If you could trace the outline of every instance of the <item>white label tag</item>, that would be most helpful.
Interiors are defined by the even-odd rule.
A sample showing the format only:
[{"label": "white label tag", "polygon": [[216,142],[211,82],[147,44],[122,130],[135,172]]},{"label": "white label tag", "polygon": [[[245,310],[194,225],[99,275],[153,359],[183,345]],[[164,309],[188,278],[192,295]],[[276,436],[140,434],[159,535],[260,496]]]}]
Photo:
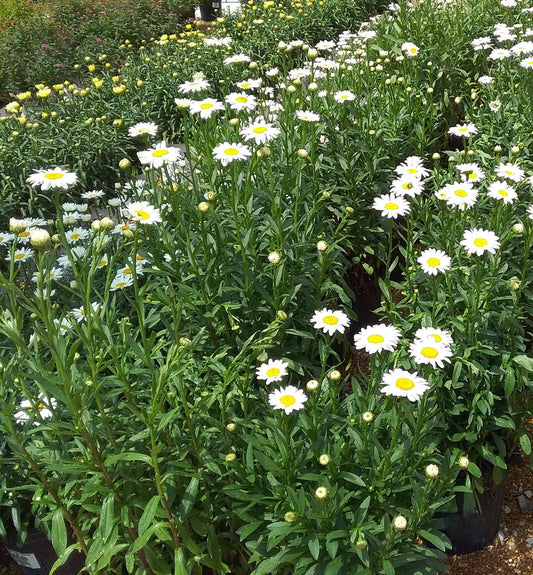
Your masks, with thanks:
[{"label": "white label tag", "polygon": [[32,569],[40,569],[40,565],[36,557],[33,553],[22,553],[14,550],[6,549],[9,554],[12,558],[19,566],[26,567]]}]

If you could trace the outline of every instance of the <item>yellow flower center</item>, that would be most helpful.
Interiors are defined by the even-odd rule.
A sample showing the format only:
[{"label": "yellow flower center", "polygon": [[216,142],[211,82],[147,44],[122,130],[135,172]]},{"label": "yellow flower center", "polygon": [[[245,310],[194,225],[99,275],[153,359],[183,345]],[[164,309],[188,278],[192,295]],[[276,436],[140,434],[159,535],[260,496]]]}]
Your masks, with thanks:
[{"label": "yellow flower center", "polygon": [[409,168],[407,171],[412,174],[414,174],[418,173],[418,170],[415,168]]},{"label": "yellow flower center", "polygon": [[411,48],[410,51],[412,54],[416,54],[417,53],[417,49],[415,48]]},{"label": "yellow flower center", "polygon": [[509,195],[508,192],[503,189],[499,190],[498,189],[498,194],[502,196],[507,197]]},{"label": "yellow flower center", "polygon": [[30,234],[30,232],[28,231],[24,231],[19,233],[19,237],[28,237]]},{"label": "yellow flower center", "polygon": [[369,336],[367,340],[369,343],[376,344],[384,342],[384,338],[382,335],[378,334],[373,334]]},{"label": "yellow flower center", "polygon": [[507,170],[506,169],[505,174],[509,175],[509,176],[513,174],[512,170]]},{"label": "yellow flower center", "polygon": [[275,377],[279,375],[281,370],[280,369],[275,367],[270,367],[266,372],[267,377],[272,378],[270,377]]},{"label": "yellow flower center", "polygon": [[25,254],[23,253],[18,253],[14,255],[15,259],[19,259],[23,258]]},{"label": "yellow flower center", "polygon": [[263,133],[267,131],[267,128],[263,126],[258,126],[252,129],[253,132],[259,134]]},{"label": "yellow flower center", "polygon": [[136,210],[136,212],[135,212],[142,220],[146,220],[149,219],[150,215],[148,212],[141,210]]},{"label": "yellow flower center", "polygon": [[408,390],[412,389],[415,385],[413,381],[411,379],[402,377],[397,379],[395,383],[396,387],[397,387],[403,390]]},{"label": "yellow flower center", "polygon": [[440,260],[439,259],[435,257],[432,257],[427,260],[427,264],[431,267],[436,267],[440,264]]},{"label": "yellow flower center", "polygon": [[103,267],[107,265],[107,261],[106,260],[102,260],[98,263],[98,267]]},{"label": "yellow flower center", "polygon": [[244,89],[246,89],[250,87],[250,84],[248,83],[243,83],[242,85],[241,83],[241,88]]},{"label": "yellow flower center", "polygon": [[431,334],[431,335],[434,339],[437,342],[441,342],[442,340],[441,336],[437,334]]},{"label": "yellow flower center", "polygon": [[480,247],[484,247],[489,242],[484,238],[476,238],[473,243],[474,243],[475,246]]},{"label": "yellow flower center", "polygon": [[478,174],[473,172],[468,175],[469,180],[470,179],[476,179],[478,176]]},{"label": "yellow flower center", "polygon": [[52,172],[44,174],[44,176],[46,179],[53,180],[61,179],[63,176],[64,178],[64,174],[60,172]]},{"label": "yellow flower center", "polygon": [[152,156],[157,158],[162,157],[168,155],[168,150],[164,149],[160,149],[152,152]]},{"label": "yellow flower center", "polygon": [[226,148],[228,149],[224,150],[224,153],[229,156],[233,156],[238,155],[239,152],[238,149],[232,147],[230,148]]},{"label": "yellow flower center", "polygon": [[429,358],[434,358],[438,356],[438,352],[435,348],[431,347],[424,347],[421,351],[421,353],[424,357]]},{"label": "yellow flower center", "polygon": [[203,109],[209,109],[214,106],[212,105],[214,104],[207,102],[203,102],[205,103],[200,104],[200,108]]},{"label": "yellow flower center", "polygon": [[280,398],[280,403],[287,407],[293,405],[296,401],[294,396],[290,395],[285,395]]},{"label": "yellow flower center", "polygon": [[466,191],[461,189],[455,190],[455,195],[459,197],[466,197],[468,195]]},{"label": "yellow flower center", "polygon": [[240,96],[236,97],[236,102],[242,103],[246,103],[248,100],[248,98],[244,96]]},{"label": "yellow flower center", "polygon": [[82,236],[78,233],[76,233],[71,235],[71,239],[76,240],[74,239],[78,239]]},{"label": "yellow flower center", "polygon": [[323,322],[327,324],[328,325],[335,325],[339,322],[338,318],[332,315],[328,315],[323,318]]},{"label": "yellow flower center", "polygon": [[126,268],[122,271],[122,274],[127,275],[131,275],[132,273],[132,269],[128,267]]},{"label": "yellow flower center", "polygon": [[459,131],[465,133],[463,132],[467,132],[468,129],[465,127],[461,127],[459,130]]},{"label": "yellow flower center", "polygon": [[398,204],[397,204],[393,202],[389,202],[385,205],[385,209],[390,210],[395,210],[399,208]]},{"label": "yellow flower center", "polygon": [[28,409],[31,413],[32,412],[36,409],[39,413],[40,412],[45,408],[45,404],[44,403],[40,403],[38,404],[34,404],[34,405],[29,407]]},{"label": "yellow flower center", "polygon": [[415,186],[412,183],[408,182],[407,182],[402,185],[403,189],[404,189],[408,190],[413,188]]},{"label": "yellow flower center", "polygon": [[115,285],[119,288],[122,288],[126,286],[126,282],[122,281],[124,282],[119,282]]}]

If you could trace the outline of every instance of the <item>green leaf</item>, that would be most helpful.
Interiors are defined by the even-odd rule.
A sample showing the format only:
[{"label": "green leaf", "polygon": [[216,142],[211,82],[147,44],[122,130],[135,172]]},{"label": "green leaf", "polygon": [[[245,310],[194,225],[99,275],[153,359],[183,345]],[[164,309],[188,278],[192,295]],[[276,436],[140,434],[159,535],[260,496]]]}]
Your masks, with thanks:
[{"label": "green leaf", "polygon": [[99,527],[100,536],[104,541],[108,538],[110,534],[113,529],[115,523],[114,512],[114,494],[110,493],[104,500],[100,514]]},{"label": "green leaf", "polygon": [[183,548],[175,548],[174,567],[174,575],[190,575],[190,572],[188,568],[186,559],[185,558]]},{"label": "green leaf", "polygon": [[385,575],[395,575],[395,570],[392,564],[386,559],[384,559],[382,564],[382,568]]},{"label": "green leaf", "polygon": [[112,465],[120,461],[128,461],[126,462],[134,461],[138,461],[146,463],[152,466],[152,458],[145,454],[134,452],[125,452],[112,455],[105,460],[105,466],[107,467]]},{"label": "green leaf", "polygon": [[480,468],[474,463],[470,461],[467,469],[470,474],[477,478],[481,478],[482,474]]},{"label": "green leaf", "polygon": [[185,520],[192,510],[195,503],[199,485],[199,479],[196,477],[192,477],[186,489],[179,507],[178,511],[183,522]]},{"label": "green leaf", "polygon": [[166,527],[168,522],[157,522],[159,523],[152,524],[143,534],[136,538],[134,542],[131,545],[129,551],[131,553],[136,553],[140,550],[147,544],[151,537],[153,533],[161,527]]},{"label": "green leaf", "polygon": [[533,371],[533,358],[529,357],[525,355],[518,355],[513,358],[513,361],[528,371]]},{"label": "green leaf", "polygon": [[317,560],[320,554],[320,541],[318,537],[319,536],[315,534],[313,538],[311,538],[308,542],[308,546],[311,553],[311,554],[315,560]]},{"label": "green leaf", "polygon": [[426,540],[437,548],[444,552],[446,549],[451,547],[450,543],[442,540],[442,537],[427,530],[422,529],[418,533],[422,538]]},{"label": "green leaf", "polygon": [[336,575],[340,573],[344,573],[346,572],[343,567],[343,557],[338,555],[333,561],[329,562],[324,572],[324,575]]},{"label": "green leaf", "polygon": [[57,569],[63,565],[68,559],[74,550],[81,550],[80,546],[78,543],[71,545],[65,549],[63,553],[59,555],[57,559],[52,566],[49,571],[49,575],[53,575]]},{"label": "green leaf", "polygon": [[532,450],[530,438],[529,439],[528,435],[524,432],[523,431],[519,438],[520,444],[524,453],[529,456],[530,455]]},{"label": "green leaf", "polygon": [[67,548],[67,544],[68,540],[67,535],[67,530],[61,508],[57,508],[54,512],[52,518],[52,522],[51,537],[53,546],[58,556],[62,556],[65,552]]},{"label": "green leaf", "polygon": [[138,534],[142,535],[151,524],[155,516],[160,500],[159,495],[154,495],[149,501],[146,505],[138,524]]}]

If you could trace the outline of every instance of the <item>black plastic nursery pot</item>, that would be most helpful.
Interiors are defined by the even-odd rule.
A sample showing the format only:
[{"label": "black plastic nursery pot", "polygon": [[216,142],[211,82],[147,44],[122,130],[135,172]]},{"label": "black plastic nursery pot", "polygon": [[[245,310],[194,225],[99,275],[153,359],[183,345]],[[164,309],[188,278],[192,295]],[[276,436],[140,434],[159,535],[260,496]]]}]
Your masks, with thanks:
[{"label": "black plastic nursery pot", "polygon": [[[453,502],[454,509],[437,513],[436,518],[440,519],[442,529],[453,544],[449,554],[462,554],[471,553],[483,549],[492,543],[497,535],[504,503],[505,489],[505,480],[495,485],[488,473],[482,478],[484,487],[483,493],[468,493],[458,492]],[[464,485],[465,478],[463,474],[458,477],[458,485]]]}]

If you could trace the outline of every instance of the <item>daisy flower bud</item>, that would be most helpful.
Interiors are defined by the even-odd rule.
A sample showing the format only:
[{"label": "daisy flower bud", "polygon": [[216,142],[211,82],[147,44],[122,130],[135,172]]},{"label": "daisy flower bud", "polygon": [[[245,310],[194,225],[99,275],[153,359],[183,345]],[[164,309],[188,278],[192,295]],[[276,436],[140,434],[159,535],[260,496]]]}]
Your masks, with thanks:
[{"label": "daisy flower bud", "polygon": [[309,380],[306,384],[306,389],[311,392],[314,391],[316,391],[319,387],[319,383],[318,381],[313,379],[314,380]]},{"label": "daisy flower bud", "polygon": [[323,252],[327,250],[328,246],[327,242],[322,240],[317,243],[316,247],[319,252]]},{"label": "daisy flower bud", "polygon": [[323,486],[319,486],[315,491],[315,497],[320,500],[323,500],[327,498],[328,494],[328,489]]},{"label": "daisy flower bud", "polygon": [[362,418],[365,423],[371,423],[374,419],[374,415],[372,412],[368,411],[362,414]]},{"label": "daisy flower bud", "polygon": [[131,162],[128,158],[124,158],[119,161],[119,168],[123,170],[126,170],[130,168],[131,166]]},{"label": "daisy flower bud", "polygon": [[306,159],[308,156],[308,151],[305,149],[299,149],[297,153],[300,158],[302,159]]},{"label": "daisy flower bud", "polygon": [[237,428],[237,426],[235,423],[231,422],[226,425],[226,430],[231,433],[235,432]]},{"label": "daisy flower bud", "polygon": [[466,470],[468,467],[470,462],[469,461],[468,457],[464,456],[463,456],[459,458],[458,463],[459,467],[464,470]]},{"label": "daisy flower bud", "polygon": [[324,466],[329,464],[330,462],[330,456],[327,454],[322,454],[318,459],[319,463]]},{"label": "daisy flower bud", "polygon": [[285,522],[290,523],[294,522],[296,515],[293,511],[289,511],[285,513],[284,518]]},{"label": "daisy flower bud", "polygon": [[522,223],[517,223],[513,225],[512,229],[513,233],[518,234],[522,234],[524,231],[524,227]]},{"label": "daisy flower bud", "polygon": [[232,452],[230,453],[228,453],[225,457],[225,461],[228,462],[234,462],[236,459],[237,458],[236,453]]},{"label": "daisy flower bud", "polygon": [[48,248],[51,244],[51,238],[49,232],[43,229],[39,228],[31,229],[30,236],[30,242],[33,246],[41,249]]},{"label": "daisy flower bud", "polygon": [[394,529],[398,531],[404,531],[407,527],[407,520],[404,516],[400,515],[398,515],[398,516],[394,518],[393,523]]},{"label": "daisy flower bud", "polygon": [[277,314],[276,315],[277,319],[278,319],[281,321],[286,321],[288,318],[287,313],[283,310],[278,310]]},{"label": "daisy flower bud", "polygon": [[431,479],[435,479],[438,477],[439,473],[439,469],[437,465],[434,464],[430,464],[426,466],[425,473],[427,477]]},{"label": "daisy flower bud", "polygon": [[340,371],[336,370],[332,370],[329,374],[329,379],[332,381],[337,381],[341,379],[341,375]]},{"label": "daisy flower bud", "polygon": [[210,204],[207,202],[200,202],[197,207],[197,208],[200,212],[204,213],[208,212],[210,208]]},{"label": "daisy flower bud", "polygon": [[281,261],[281,255],[278,251],[274,251],[268,254],[268,261],[272,264],[276,265],[277,264]]},{"label": "daisy flower bud", "polygon": [[356,547],[361,550],[366,549],[368,546],[368,544],[366,540],[363,535],[360,535],[356,543]]}]

